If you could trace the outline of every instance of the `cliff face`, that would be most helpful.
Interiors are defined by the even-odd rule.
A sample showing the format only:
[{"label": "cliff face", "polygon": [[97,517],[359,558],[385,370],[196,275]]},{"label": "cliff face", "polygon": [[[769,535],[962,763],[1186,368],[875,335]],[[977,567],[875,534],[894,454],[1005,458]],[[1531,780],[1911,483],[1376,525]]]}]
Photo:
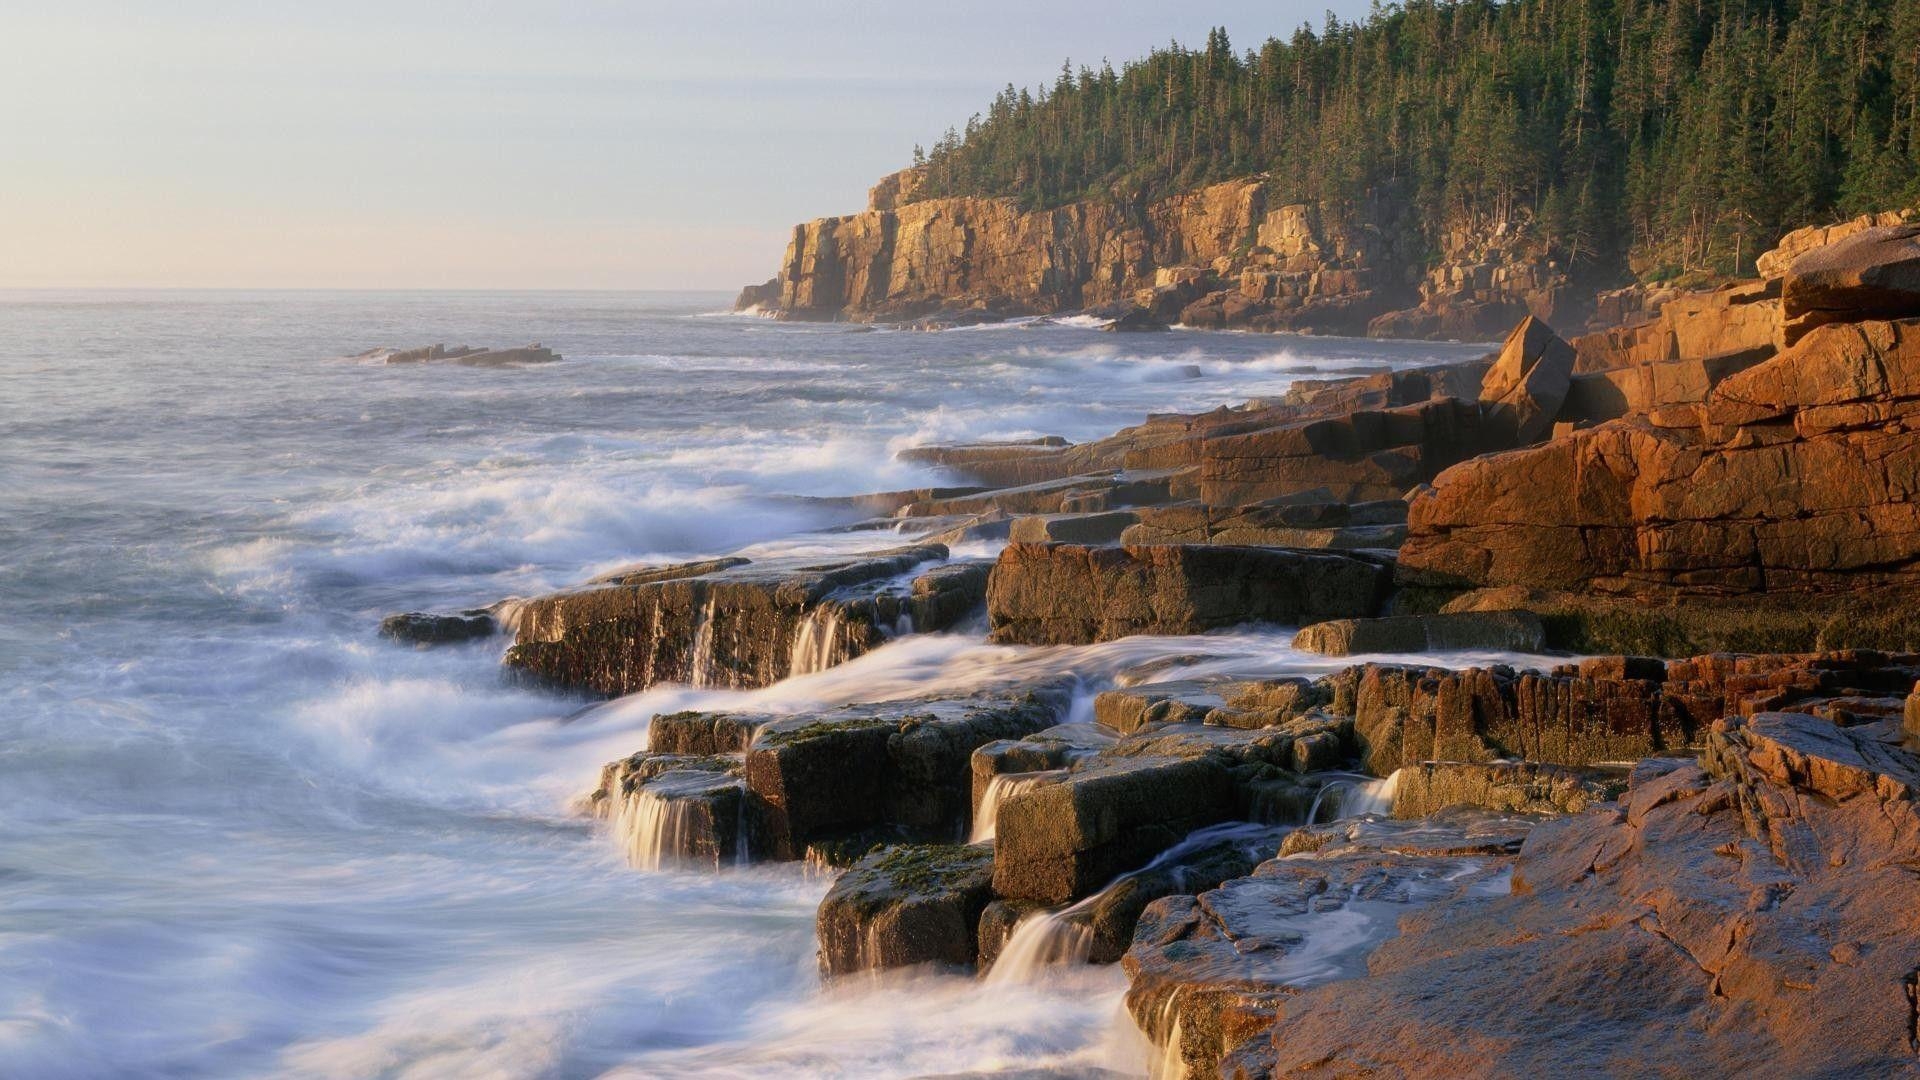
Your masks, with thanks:
[{"label": "cliff face", "polygon": [[1012,199],[918,198],[919,173],[908,169],[877,184],[863,213],[797,225],[776,279],[744,291],[740,302],[799,319],[902,320],[972,309],[997,315],[1046,314],[1090,308],[1142,307],[1161,320],[1256,329],[1362,333],[1370,326],[1388,336],[1498,336],[1519,314],[1550,314],[1561,277],[1522,242],[1524,223],[1468,224],[1444,230],[1436,263],[1428,241],[1390,205],[1331,209],[1274,202],[1259,178],[1230,181],[1149,203],[1092,199],[1045,211],[1023,212]]}]

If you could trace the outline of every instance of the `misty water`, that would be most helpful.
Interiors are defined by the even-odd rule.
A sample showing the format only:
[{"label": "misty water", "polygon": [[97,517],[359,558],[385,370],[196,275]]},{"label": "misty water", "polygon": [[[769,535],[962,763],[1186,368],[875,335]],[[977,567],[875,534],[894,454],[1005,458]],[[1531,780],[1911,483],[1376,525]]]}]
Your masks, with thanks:
[{"label": "misty water", "polygon": [[[634,869],[606,828],[569,810],[604,761],[642,749],[651,715],[687,706],[748,704],[773,711],[959,689],[1022,674],[1076,673],[1090,690],[1153,658],[1187,658],[1157,674],[1329,671],[1341,664],[1289,651],[1281,629],[1054,650],[991,647],[978,632],[901,639],[851,663],[750,693],[667,687],[601,704],[509,687],[499,675],[504,639],[423,652],[378,639],[375,623],[391,611],[453,609],[558,587],[622,564],[726,553],[839,551],[898,542],[888,534],[827,532],[851,519],[783,496],[849,494],[943,480],[892,456],[915,442],[1053,434],[1091,439],[1159,411],[1201,409],[1284,391],[1292,380],[1478,355],[1480,347],[1196,333],[1120,336],[1079,325],[1023,325],[932,333],[799,325],[713,313],[727,297],[598,294],[0,293],[0,832],[0,1076],[905,1076],[1039,1066],[1144,1072],[1146,1052],[1121,1014],[1118,970],[1082,967],[1027,985],[921,973],[821,987],[811,921],[829,878],[788,864],[705,873]],[[361,349],[435,342],[553,346],[564,362],[515,370],[352,362]]]}]

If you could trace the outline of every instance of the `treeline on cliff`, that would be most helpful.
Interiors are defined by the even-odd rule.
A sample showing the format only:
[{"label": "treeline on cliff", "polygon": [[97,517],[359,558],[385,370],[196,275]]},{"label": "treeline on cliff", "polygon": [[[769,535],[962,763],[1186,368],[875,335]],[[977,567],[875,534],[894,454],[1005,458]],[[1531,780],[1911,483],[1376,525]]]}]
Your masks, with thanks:
[{"label": "treeline on cliff", "polygon": [[1785,230],[1822,219],[1911,204],[1920,197],[1920,4],[1912,0],[1415,0],[1374,10],[1362,21],[1327,23],[1241,53],[1220,29],[1198,51],[1173,44],[1116,70],[1064,67],[1052,88],[1002,91],[988,110],[923,153],[925,195],[1013,196],[1033,210],[1102,195],[1150,198],[1229,178],[1264,173],[1281,200],[1359,207],[1385,200],[1415,210],[1437,244],[1439,223],[1482,227],[1525,217],[1578,271],[1616,273],[1627,267],[1643,278],[1742,273]]}]

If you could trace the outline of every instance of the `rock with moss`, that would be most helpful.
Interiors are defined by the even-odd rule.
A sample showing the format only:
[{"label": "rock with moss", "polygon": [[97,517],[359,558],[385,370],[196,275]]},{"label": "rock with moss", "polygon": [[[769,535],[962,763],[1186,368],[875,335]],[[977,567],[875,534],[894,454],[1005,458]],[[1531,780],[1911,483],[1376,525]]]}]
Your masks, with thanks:
[{"label": "rock with moss", "polygon": [[992,896],[992,849],[985,847],[946,844],[912,845],[886,847],[864,858],[840,876],[819,907],[816,922],[821,970],[828,979],[859,972],[929,964],[969,969],[978,957],[977,927]]}]

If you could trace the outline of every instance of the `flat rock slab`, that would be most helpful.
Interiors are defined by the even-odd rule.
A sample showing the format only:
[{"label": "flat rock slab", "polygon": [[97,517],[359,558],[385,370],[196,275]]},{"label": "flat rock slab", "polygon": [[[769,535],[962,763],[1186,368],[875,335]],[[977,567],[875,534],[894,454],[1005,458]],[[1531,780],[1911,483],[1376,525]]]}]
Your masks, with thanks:
[{"label": "flat rock slab", "polygon": [[1806,714],[1773,713],[1716,724],[1701,762],[1659,761],[1637,767],[1620,802],[1541,824],[1530,833],[1515,864],[1511,895],[1446,900],[1400,921],[1401,933],[1368,956],[1365,975],[1275,1000],[1260,1021],[1220,1033],[1212,1048],[1250,1075],[1653,1075],[1894,1076],[1915,1072],[1913,990],[1920,963],[1920,884],[1910,867],[1920,860],[1920,820],[1913,797],[1916,762],[1891,719],[1845,728]]},{"label": "flat rock slab", "polygon": [[1138,1025],[1162,1050],[1164,1061],[1179,1060],[1189,1076],[1223,1075],[1222,1060],[1237,1044],[1262,1033],[1287,998],[1308,987],[1365,974],[1368,954],[1396,933],[1399,920],[1418,909],[1455,897],[1496,895],[1505,891],[1505,872],[1518,836],[1507,835],[1500,847],[1469,836],[1464,826],[1435,825],[1422,837],[1376,824],[1350,827],[1352,837],[1264,862],[1250,874],[1196,895],[1166,897],[1146,906],[1123,964],[1131,981],[1126,1005]]},{"label": "flat rock slab", "polygon": [[1795,259],[1787,268],[1782,289],[1785,338],[1790,345],[1818,326],[1838,322],[1854,322],[1875,318],[1903,318],[1920,316],[1920,225],[1903,224],[1864,229],[1832,244],[1809,251]]},{"label": "flat rock slab", "polygon": [[876,647],[902,618],[920,611],[947,616],[966,605],[946,602],[942,589],[932,589],[919,609],[914,606],[914,569],[948,557],[941,545],[922,545],[836,559],[787,558],[748,563],[694,564],[667,570],[633,571],[617,580],[520,602],[515,607],[516,642],[504,660],[509,668],[540,684],[612,697],[666,682],[749,689],[838,663]]},{"label": "flat rock slab", "polygon": [[1009,534],[1010,541],[1025,543],[1063,542],[1089,544],[1117,543],[1124,532],[1138,520],[1138,514],[1131,511],[1111,511],[1100,513],[1038,515],[1017,518],[1013,521]]},{"label": "flat rock slab", "polygon": [[1012,544],[1002,553],[988,584],[988,613],[994,641],[1021,644],[1085,644],[1137,634],[1193,634],[1249,623],[1299,623],[1376,614],[1390,585],[1391,571],[1384,560],[1347,554],[1286,549],[1186,545],[1130,547]]},{"label": "flat rock slab", "polygon": [[1545,629],[1539,617],[1529,611],[1507,611],[1401,616],[1367,619],[1334,620],[1305,627],[1292,641],[1294,648],[1329,656],[1345,656],[1363,653],[1420,653],[1436,651],[1476,649],[1536,653],[1544,648]]}]

